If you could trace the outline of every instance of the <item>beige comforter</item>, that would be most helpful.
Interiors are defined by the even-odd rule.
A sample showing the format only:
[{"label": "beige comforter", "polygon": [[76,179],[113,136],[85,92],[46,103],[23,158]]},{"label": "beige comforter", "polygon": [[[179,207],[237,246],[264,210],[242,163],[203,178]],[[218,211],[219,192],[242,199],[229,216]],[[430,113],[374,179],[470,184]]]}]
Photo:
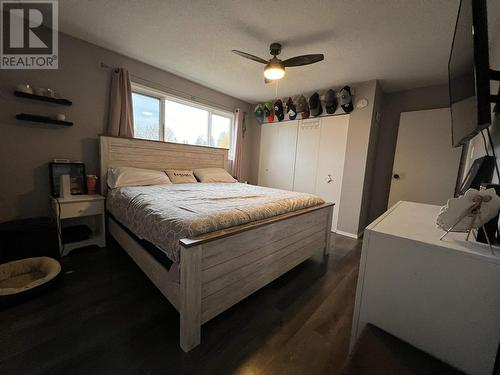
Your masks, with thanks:
[{"label": "beige comforter", "polygon": [[238,183],[192,183],[186,184],[161,185],[138,187],[125,187],[112,190],[107,196],[107,208],[114,217],[140,238],[147,240],[165,252],[170,259],[176,263],[179,259],[179,239],[190,238],[206,233],[283,214],[324,203],[322,199],[313,195],[261,187]]}]

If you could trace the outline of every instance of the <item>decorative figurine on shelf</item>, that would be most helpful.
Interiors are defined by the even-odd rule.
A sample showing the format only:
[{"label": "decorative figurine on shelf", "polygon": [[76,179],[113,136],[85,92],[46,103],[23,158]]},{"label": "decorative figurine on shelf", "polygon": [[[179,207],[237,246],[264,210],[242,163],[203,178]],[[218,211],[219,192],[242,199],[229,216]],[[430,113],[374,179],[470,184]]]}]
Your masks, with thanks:
[{"label": "decorative figurine on shelf", "polygon": [[17,91],[29,94],[33,94],[33,87],[29,84],[25,83],[21,83],[16,86]]},{"label": "decorative figurine on shelf", "polygon": [[441,236],[441,240],[450,232],[462,232],[467,233],[466,241],[468,241],[470,234],[473,230],[482,230],[485,235],[492,254],[495,255],[491,243],[484,226],[487,222],[497,215],[500,209],[500,198],[496,194],[495,189],[492,188],[484,190],[469,189],[463,196],[449,199],[446,205],[441,208],[436,221],[437,225],[446,232]]}]

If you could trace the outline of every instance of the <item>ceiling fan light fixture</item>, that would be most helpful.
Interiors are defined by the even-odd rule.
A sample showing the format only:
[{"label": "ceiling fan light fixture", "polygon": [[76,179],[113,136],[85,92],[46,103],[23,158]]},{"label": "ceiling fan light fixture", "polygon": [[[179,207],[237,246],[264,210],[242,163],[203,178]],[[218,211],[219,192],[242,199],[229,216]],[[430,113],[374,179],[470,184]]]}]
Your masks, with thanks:
[{"label": "ceiling fan light fixture", "polygon": [[313,54],[301,55],[289,58],[283,61],[277,57],[281,52],[281,44],[277,43],[272,43],[270,46],[270,53],[273,57],[268,61],[260,57],[238,50],[232,50],[232,52],[242,57],[265,65],[264,71],[265,83],[270,83],[282,79],[285,75],[285,68],[292,67],[296,67],[313,64],[324,60],[324,54]]},{"label": "ceiling fan light fixture", "polygon": [[265,67],[264,72],[264,77],[270,80],[277,80],[282,79],[285,75],[285,71],[284,67],[280,64],[274,64],[270,63]]}]

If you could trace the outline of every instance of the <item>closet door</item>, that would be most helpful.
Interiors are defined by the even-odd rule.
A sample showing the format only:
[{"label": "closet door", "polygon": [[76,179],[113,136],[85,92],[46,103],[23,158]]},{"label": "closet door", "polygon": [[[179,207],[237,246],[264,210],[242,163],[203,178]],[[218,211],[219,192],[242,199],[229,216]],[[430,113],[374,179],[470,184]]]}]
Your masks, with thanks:
[{"label": "closet door", "polygon": [[301,120],[299,124],[296,155],[295,162],[295,174],[293,191],[316,194],[317,163],[318,159],[320,139],[320,119],[309,119],[305,120]]},{"label": "closet door", "polygon": [[318,159],[317,164],[316,189],[316,193],[326,201],[335,203],[334,214],[332,220],[332,231],[336,231],[337,227],[339,208],[339,204],[341,197],[341,190],[346,148],[349,119],[349,115],[334,116],[321,118]]},{"label": "closet door", "polygon": [[260,155],[259,168],[259,174],[258,183],[260,186],[271,187],[272,170],[272,164],[271,166],[273,151],[273,144],[278,138],[278,128],[272,124],[262,124],[261,127]]},{"label": "closet door", "polygon": [[298,124],[298,120],[294,121],[287,121],[274,125],[278,127],[278,133],[277,138],[273,143],[272,178],[272,187],[287,190],[293,190],[294,174]]},{"label": "closet door", "polygon": [[269,187],[287,190],[293,190],[295,154],[297,138],[298,121],[287,121],[282,123],[262,124],[261,135],[259,174],[259,185]]}]

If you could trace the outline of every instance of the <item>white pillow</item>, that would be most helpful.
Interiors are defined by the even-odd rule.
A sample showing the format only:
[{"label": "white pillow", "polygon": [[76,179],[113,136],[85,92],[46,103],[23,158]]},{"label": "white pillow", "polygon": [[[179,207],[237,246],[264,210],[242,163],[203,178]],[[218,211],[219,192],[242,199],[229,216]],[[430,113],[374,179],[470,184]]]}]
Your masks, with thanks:
[{"label": "white pillow", "polygon": [[193,171],[195,176],[200,182],[211,183],[215,183],[219,182],[222,183],[234,183],[238,181],[232,177],[225,169],[221,168],[202,168],[200,169],[196,169]]},{"label": "white pillow", "polygon": [[166,170],[166,172],[168,176],[173,184],[186,183],[196,183],[198,182],[193,174],[193,171],[189,170]]},{"label": "white pillow", "polygon": [[129,186],[145,186],[150,185],[171,184],[171,181],[164,171],[127,167],[108,168],[107,180],[108,186],[113,189],[114,188]]}]

